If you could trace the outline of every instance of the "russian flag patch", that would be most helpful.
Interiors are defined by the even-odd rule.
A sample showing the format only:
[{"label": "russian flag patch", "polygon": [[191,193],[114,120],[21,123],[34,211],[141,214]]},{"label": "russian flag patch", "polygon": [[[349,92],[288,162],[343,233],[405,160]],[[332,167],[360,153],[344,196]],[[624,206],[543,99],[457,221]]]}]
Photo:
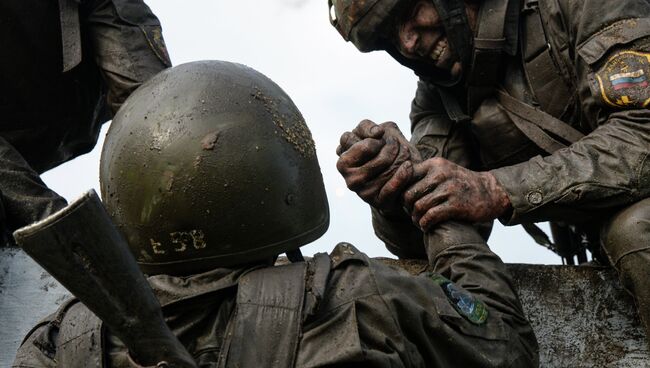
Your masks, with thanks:
[{"label": "russian flag patch", "polygon": [[650,106],[650,53],[639,52],[635,51],[621,51],[612,56],[596,74],[596,78],[598,82],[601,96],[604,102],[612,107],[625,108],[644,108]]}]

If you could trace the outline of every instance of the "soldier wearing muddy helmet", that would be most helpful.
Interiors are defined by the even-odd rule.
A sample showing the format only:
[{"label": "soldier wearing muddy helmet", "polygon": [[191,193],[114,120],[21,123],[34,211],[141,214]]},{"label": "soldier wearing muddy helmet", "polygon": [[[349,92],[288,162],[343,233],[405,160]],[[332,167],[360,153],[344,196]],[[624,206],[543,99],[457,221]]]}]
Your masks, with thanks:
[{"label": "soldier wearing muddy helmet", "polygon": [[[419,75],[434,79],[439,83],[451,86],[457,84],[461,79],[460,74],[450,75],[449,71],[444,68],[438,68],[435,64],[427,60],[408,58],[401,53],[397,44],[395,33],[401,21],[408,17],[416,1],[412,0],[374,0],[366,1],[344,0],[329,0],[330,12],[330,22],[339,32],[344,39],[354,44],[360,51],[365,52],[383,50],[387,52],[400,63],[414,70]],[[434,0],[433,3],[439,14],[441,23],[449,39],[450,47],[454,52],[454,56],[465,70],[469,67],[471,59],[471,47],[473,43],[473,35],[467,15],[466,6],[464,0]]]},{"label": "soldier wearing muddy helmet", "polygon": [[195,273],[200,270],[252,262],[295,249],[318,238],[326,231],[329,221],[328,205],[313,140],[301,114],[286,93],[268,78],[252,69],[235,63],[211,61],[186,64],[156,77],[137,91],[114,118],[102,152],[100,175],[102,196],[115,222],[125,235],[145,273]]},{"label": "soldier wearing muddy helmet", "polygon": [[[273,266],[267,260],[317,238],[325,231],[329,219],[325,194],[311,135],[295,105],[273,81],[243,65],[217,61],[183,64],[158,75],[131,95],[115,118],[102,153],[101,186],[107,208],[128,241],[143,270],[153,274],[147,280],[161,303],[166,322],[199,366],[292,368],[333,366],[408,367],[464,365],[474,367],[536,367],[538,359],[535,336],[524,314],[504,264],[470,227],[457,223],[446,224],[453,239],[440,236],[429,238],[431,258],[436,260],[431,272],[416,277],[369,258],[349,243],[339,243],[330,254],[318,253],[308,260]],[[123,344],[79,302],[74,299],[31,331],[17,354],[15,367],[84,368],[103,360],[106,367],[136,367]]]}]

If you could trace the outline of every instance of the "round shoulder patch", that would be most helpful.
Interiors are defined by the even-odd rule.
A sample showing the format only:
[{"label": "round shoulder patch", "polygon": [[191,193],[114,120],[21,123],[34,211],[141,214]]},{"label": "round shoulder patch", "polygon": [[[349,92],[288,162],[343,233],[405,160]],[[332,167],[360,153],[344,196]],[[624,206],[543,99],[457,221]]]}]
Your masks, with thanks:
[{"label": "round shoulder patch", "polygon": [[608,105],[619,108],[646,108],[650,103],[650,53],[639,52],[635,51],[621,51],[609,58],[605,64],[596,74],[601,96],[604,102]]},{"label": "round shoulder patch", "polygon": [[434,273],[428,273],[428,275],[434,282],[440,286],[456,311],[471,323],[479,325],[483,324],[487,321],[488,315],[488,311],[484,303],[480,300],[476,298],[470,293],[463,289],[441,275]]}]

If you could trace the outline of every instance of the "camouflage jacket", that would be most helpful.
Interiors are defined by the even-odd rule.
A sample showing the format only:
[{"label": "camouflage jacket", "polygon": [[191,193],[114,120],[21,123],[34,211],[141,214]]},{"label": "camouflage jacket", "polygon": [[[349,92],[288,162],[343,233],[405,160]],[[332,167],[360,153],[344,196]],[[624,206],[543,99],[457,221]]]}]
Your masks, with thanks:
[{"label": "camouflage jacket", "polygon": [[160,22],[142,0],[50,0],[44,1],[22,0],[8,0],[0,2],[0,40],[6,56],[0,60],[0,135],[20,153],[34,170],[41,173],[92,149],[96,143],[102,123],[108,120],[129,94],[150,77],[171,65],[162,37]]},{"label": "camouflage jacket", "polygon": [[[506,56],[500,88],[516,99],[559,119],[585,136],[551,153],[543,151],[516,124],[528,118],[505,104],[497,97],[485,99],[468,121],[461,121],[450,112],[438,87],[423,80],[419,81],[411,112],[412,141],[426,158],[441,156],[475,170],[490,170],[508,193],[513,210],[500,219],[505,225],[553,220],[573,223],[602,218],[616,209],[647,197],[650,192],[650,109],[650,3],[645,0],[623,0],[615,3],[597,0],[522,0],[519,17],[509,24],[518,24],[517,31],[505,35],[519,46],[516,56]],[[413,244],[421,242],[419,232],[406,217],[386,217],[373,210],[373,222],[377,233],[390,247],[408,239]]]},{"label": "camouflage jacket", "polygon": [[102,124],[107,121],[131,92],[156,73],[171,65],[163,40],[159,21],[142,0],[8,0],[0,2],[0,41],[7,56],[0,59],[0,183],[2,189],[0,204],[0,246],[13,243],[11,233],[18,228],[39,220],[65,205],[65,200],[49,189],[40,179],[39,174],[89,151],[95,146]]},{"label": "camouflage jacket", "polygon": [[[318,254],[310,261],[281,266],[252,269],[218,269],[190,277],[152,276],[149,280],[161,303],[168,323],[201,367],[331,367],[355,366],[376,367],[534,367],[538,365],[537,344],[530,326],[524,316],[509,275],[500,259],[477,237],[474,242],[466,242],[441,249],[432,257],[435,274],[414,276],[371,259],[349,244],[340,243],[330,255]],[[80,303],[72,301],[32,330],[18,352],[13,368],[137,367],[129,359],[122,344],[102,328],[101,322]],[[480,313],[481,305],[485,306],[487,314]]]}]

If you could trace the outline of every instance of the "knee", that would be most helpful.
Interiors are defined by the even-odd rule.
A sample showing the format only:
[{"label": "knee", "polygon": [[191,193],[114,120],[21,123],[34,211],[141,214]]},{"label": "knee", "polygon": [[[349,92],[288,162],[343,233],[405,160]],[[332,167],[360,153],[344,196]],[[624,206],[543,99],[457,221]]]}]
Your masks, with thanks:
[{"label": "knee", "polygon": [[611,218],[603,229],[601,236],[603,247],[614,267],[624,256],[644,250],[650,249],[650,199],[645,199],[618,212]]}]

